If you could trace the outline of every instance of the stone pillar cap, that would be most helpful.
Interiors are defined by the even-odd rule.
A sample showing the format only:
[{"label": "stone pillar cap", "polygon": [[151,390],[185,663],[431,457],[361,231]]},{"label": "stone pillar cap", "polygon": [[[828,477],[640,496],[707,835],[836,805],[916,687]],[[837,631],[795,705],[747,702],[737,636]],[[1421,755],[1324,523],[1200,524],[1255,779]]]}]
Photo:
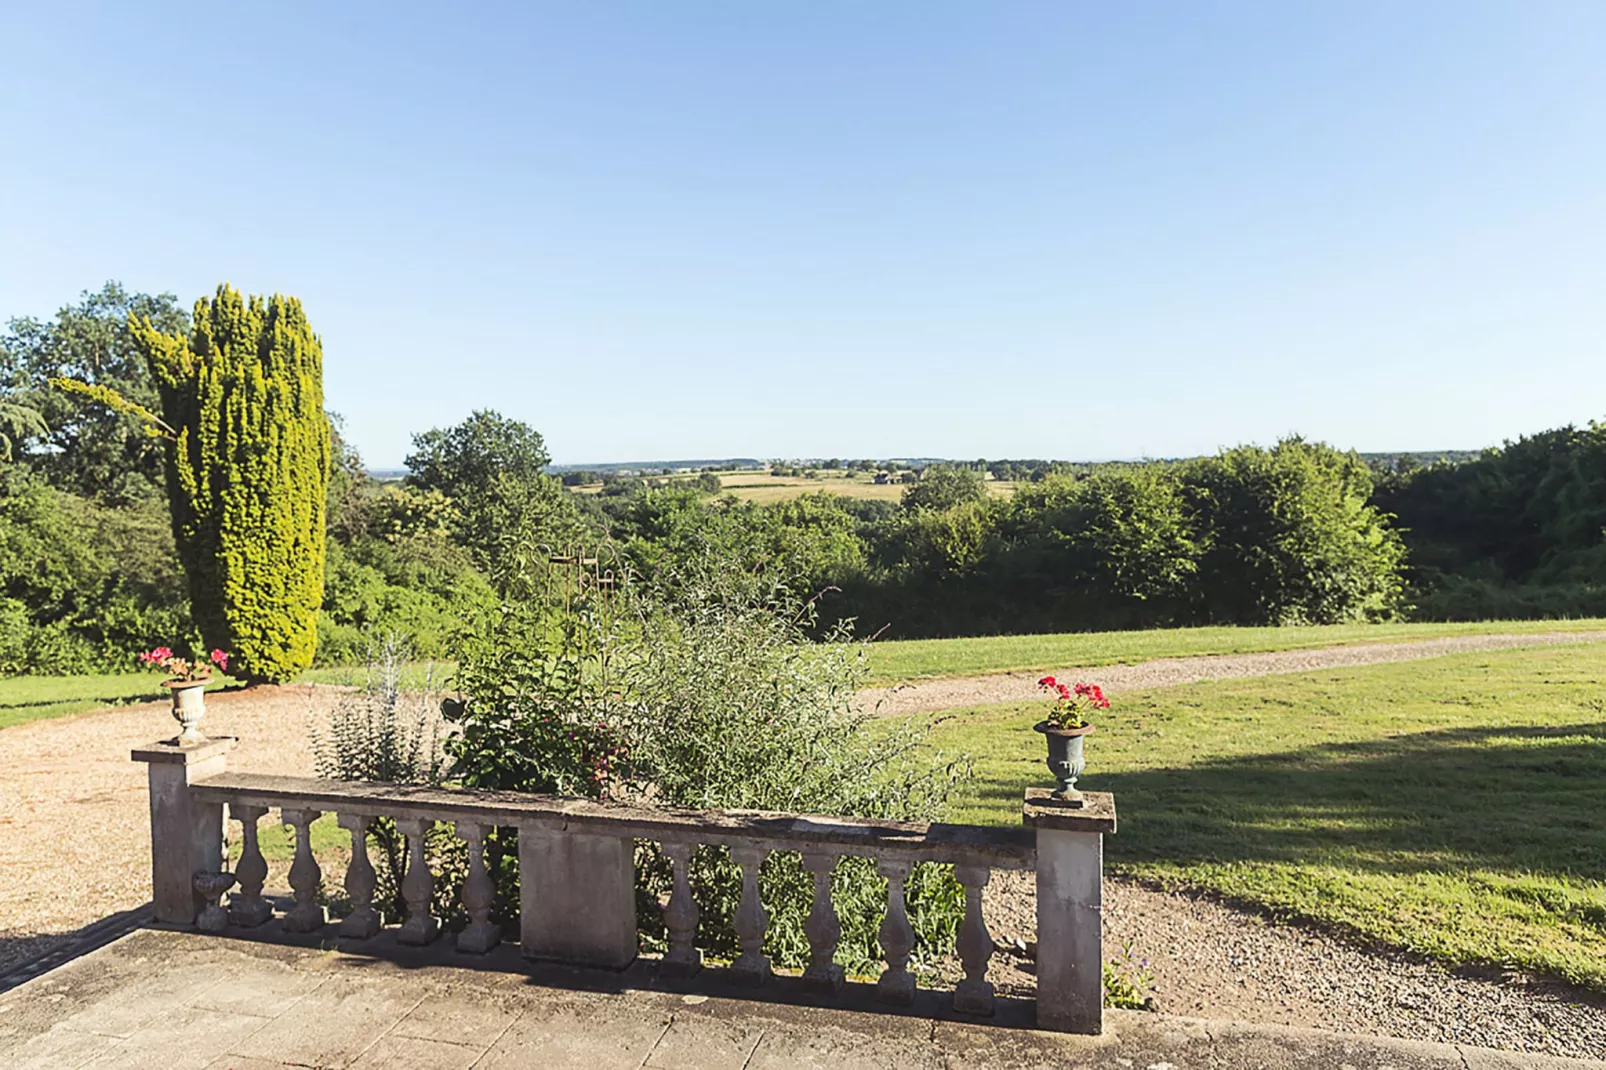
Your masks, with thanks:
[{"label": "stone pillar cap", "polygon": [[179,744],[176,738],[159,741],[135,748],[131,752],[131,760],[138,762],[189,765],[220,754],[224,754],[233,749],[238,741],[238,737],[220,736],[188,744]]},{"label": "stone pillar cap", "polygon": [[1083,792],[1082,806],[1074,807],[1052,797],[1052,790],[1044,787],[1026,788],[1022,817],[1024,825],[1044,830],[1115,834],[1117,825],[1113,794],[1105,792]]}]

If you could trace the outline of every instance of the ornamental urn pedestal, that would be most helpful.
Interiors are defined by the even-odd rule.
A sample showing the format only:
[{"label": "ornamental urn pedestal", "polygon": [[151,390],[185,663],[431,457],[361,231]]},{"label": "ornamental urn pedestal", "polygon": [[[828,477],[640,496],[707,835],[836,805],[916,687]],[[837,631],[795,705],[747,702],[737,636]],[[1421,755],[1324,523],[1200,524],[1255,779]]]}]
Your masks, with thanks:
[{"label": "ornamental urn pedestal", "polygon": [[1058,787],[1049,797],[1069,807],[1075,808],[1083,805],[1083,795],[1075,788],[1075,782],[1085,769],[1084,738],[1094,730],[1093,724],[1070,729],[1055,727],[1046,720],[1035,725],[1034,729],[1046,737],[1048,748],[1047,766],[1058,782]]},{"label": "ornamental urn pedestal", "polygon": [[194,680],[167,680],[162,682],[171,692],[173,717],[181,726],[182,730],[177,738],[181,745],[202,742],[207,738],[200,731],[198,726],[204,714],[204,692],[208,679]]}]

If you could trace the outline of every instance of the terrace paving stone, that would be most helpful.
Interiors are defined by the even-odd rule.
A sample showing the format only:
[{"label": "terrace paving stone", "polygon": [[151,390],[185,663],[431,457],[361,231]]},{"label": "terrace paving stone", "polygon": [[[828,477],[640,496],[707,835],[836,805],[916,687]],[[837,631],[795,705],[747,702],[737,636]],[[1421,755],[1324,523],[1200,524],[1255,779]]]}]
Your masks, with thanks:
[{"label": "terrace paving stone", "polygon": [[488,1048],[511,1028],[525,1010],[514,998],[482,992],[465,992],[453,989],[444,989],[431,994],[395,1026],[390,1035],[399,1038],[419,1038],[477,1047],[482,1051]]},{"label": "terrace paving stone", "polygon": [[[569,1070],[676,1068],[951,1070],[1136,1070],[1257,1067],[1273,1070],[1532,1070],[1606,1067],[1605,1063],[1135,1012],[1109,1012],[1103,1037],[1076,1037],[955,1019],[923,993],[915,1014],[789,1004],[768,991],[710,996],[657,989],[641,975],[578,975],[554,984],[546,976],[466,969],[447,947],[400,962],[294,944],[147,930],[127,936],[0,995],[0,1065],[9,1070],[277,1070],[290,1066],[351,1070]],[[1020,1018],[1016,1007],[998,1021]]]},{"label": "terrace paving stone", "polygon": [[663,1034],[649,1056],[645,1065],[656,1070],[742,1070],[749,1065],[752,1054],[764,1035],[764,1028],[755,1024],[745,1025],[705,1018],[676,1017]]},{"label": "terrace paving stone", "polygon": [[389,1070],[396,1067],[406,1067],[412,1070],[471,1070],[485,1053],[486,1045],[471,1046],[413,1037],[400,1037],[393,1034],[380,1039],[365,1051],[351,1066],[351,1070]]},{"label": "terrace paving stone", "polygon": [[149,1067],[164,1070],[204,1070],[219,1057],[250,1043],[254,1034],[273,1023],[274,1018],[209,1010],[190,1005],[171,1008],[101,1054],[82,1064],[81,1070],[107,1070],[124,1067]]}]

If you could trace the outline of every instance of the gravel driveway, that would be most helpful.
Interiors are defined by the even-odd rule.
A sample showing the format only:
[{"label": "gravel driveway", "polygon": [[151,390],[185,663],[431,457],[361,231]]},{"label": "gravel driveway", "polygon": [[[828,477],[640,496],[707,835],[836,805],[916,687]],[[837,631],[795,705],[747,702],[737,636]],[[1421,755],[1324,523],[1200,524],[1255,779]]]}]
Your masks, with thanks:
[{"label": "gravel driveway", "polygon": [[[1060,678],[1099,684],[1105,691],[1116,692],[1187,684],[1210,680],[1273,675],[1432,658],[1452,654],[1518,648],[1606,641],[1606,632],[1499,634],[1449,637],[1416,642],[1363,644],[1279,652],[1170,658],[1136,663],[1052,670]],[[1035,685],[1039,672],[995,674],[934,680],[860,691],[860,701],[883,716],[902,716],[1037,699]]]},{"label": "gravel driveway", "polygon": [[[1157,1007],[1165,1012],[1300,1025],[1599,1058],[1606,1053],[1606,1006],[1598,995],[1515,977],[1454,973],[1396,954],[1370,951],[1308,927],[1280,925],[1209,900],[1109,879],[1105,890],[1107,950],[1114,955],[1128,938],[1157,974]],[[166,705],[152,702],[0,729],[0,968],[65,944],[74,930],[149,899],[149,836],[144,767],[129,761],[129,749],[173,732]],[[1185,658],[1062,672],[1118,690],[1413,659],[1461,652],[1606,640],[1606,633],[1480,636],[1278,653]],[[234,770],[293,775],[312,773],[308,723],[323,718],[341,694],[337,689],[298,685],[208,696],[207,731],[242,738],[229,760]],[[1010,701],[1028,694],[1034,673],[929,682],[870,694],[886,714],[901,714]],[[988,891],[988,922],[1001,942],[1033,939],[1034,892],[1023,875],[998,873]],[[994,979],[1006,988],[1032,985],[1029,957],[1002,952],[993,959]]]},{"label": "gravel driveway", "polygon": [[[1120,957],[1129,940],[1134,961],[1146,960],[1154,976],[1154,1009],[1169,1014],[1260,1022],[1595,1059],[1606,1058],[1606,995],[1495,970],[1450,970],[1398,952],[1369,949],[1307,925],[1277,923],[1251,911],[1235,910],[1209,897],[1163,891],[1122,880],[1106,879],[1104,887],[1105,957]],[[1035,939],[1035,886],[1031,874],[998,871],[987,886],[983,912],[1000,951],[990,963],[989,976],[999,988],[1025,994],[1036,990],[1031,959],[1024,951]]]},{"label": "gravel driveway", "polygon": [[[168,702],[126,706],[0,728],[0,966],[48,949],[76,928],[150,899],[149,817],[145,766],[130,761],[131,748],[173,735],[175,727]],[[240,737],[241,743],[228,759],[232,770],[286,775],[311,775],[313,762],[307,735],[307,717],[325,712],[339,691],[307,685],[209,694],[204,729],[211,735]]]}]

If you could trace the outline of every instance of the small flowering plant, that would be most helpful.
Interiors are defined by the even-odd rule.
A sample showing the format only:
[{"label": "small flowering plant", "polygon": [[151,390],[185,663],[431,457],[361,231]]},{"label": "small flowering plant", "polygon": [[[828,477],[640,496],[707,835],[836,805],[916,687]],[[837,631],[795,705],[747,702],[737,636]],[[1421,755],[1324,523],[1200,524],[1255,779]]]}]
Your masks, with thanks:
[{"label": "small flowering plant", "polygon": [[1062,729],[1074,729],[1087,727],[1090,723],[1086,715],[1093,709],[1109,709],[1110,703],[1097,684],[1077,683],[1073,685],[1062,684],[1052,676],[1045,676],[1038,681],[1038,688],[1050,696],[1052,704],[1045,721],[1050,727]]},{"label": "small flowering plant", "polygon": [[197,655],[190,658],[179,657],[170,647],[160,646],[138,655],[140,662],[147,666],[167,673],[171,682],[186,683],[202,681],[209,678],[214,666],[225,673],[228,668],[229,654],[221,649],[213,649],[205,659]]}]

